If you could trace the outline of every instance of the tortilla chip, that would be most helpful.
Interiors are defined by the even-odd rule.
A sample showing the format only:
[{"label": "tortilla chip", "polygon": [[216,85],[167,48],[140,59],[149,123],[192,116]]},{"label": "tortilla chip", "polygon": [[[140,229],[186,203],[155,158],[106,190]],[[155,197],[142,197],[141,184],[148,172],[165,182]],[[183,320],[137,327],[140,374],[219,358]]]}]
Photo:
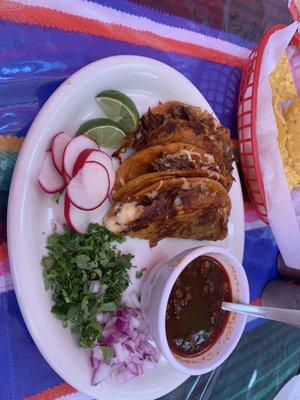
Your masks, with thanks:
[{"label": "tortilla chip", "polygon": [[290,99],[296,96],[297,94],[291,71],[289,65],[286,53],[284,53],[276,67],[272,72],[269,77],[272,90],[273,94],[273,106],[275,103],[279,104],[276,100],[280,99],[282,103],[285,100]]},{"label": "tortilla chip", "polygon": [[287,128],[287,134],[285,142],[285,147],[287,155],[285,160],[285,164],[286,172],[288,180],[289,188],[292,189],[300,186],[300,99],[296,99],[285,109],[283,113],[285,120]]},{"label": "tortilla chip", "polygon": [[276,67],[270,75],[270,83],[272,90],[272,94],[273,106],[278,132],[277,140],[282,159],[289,188],[292,189],[297,181],[293,168],[291,168],[290,161],[291,156],[290,149],[287,144],[288,133],[289,129],[285,116],[283,116],[282,111],[283,103],[295,97],[297,93],[288,61],[286,53],[284,53]]}]

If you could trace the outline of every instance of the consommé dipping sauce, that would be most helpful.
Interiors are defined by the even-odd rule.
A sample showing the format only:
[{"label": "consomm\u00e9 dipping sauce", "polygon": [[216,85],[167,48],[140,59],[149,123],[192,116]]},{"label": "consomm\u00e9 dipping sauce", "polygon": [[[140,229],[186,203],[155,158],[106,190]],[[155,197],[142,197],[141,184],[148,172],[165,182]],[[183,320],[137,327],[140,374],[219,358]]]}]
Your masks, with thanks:
[{"label": "consomm\u00e9 dipping sauce", "polygon": [[221,310],[221,305],[222,301],[232,301],[232,296],[229,278],[227,273],[222,265],[212,258],[205,256],[201,256],[192,261],[182,272],[177,279],[172,289],[168,302],[166,316],[166,332],[168,343],[172,352],[180,356],[187,357],[194,357],[207,350],[218,340],[224,329],[229,317],[229,312]]}]

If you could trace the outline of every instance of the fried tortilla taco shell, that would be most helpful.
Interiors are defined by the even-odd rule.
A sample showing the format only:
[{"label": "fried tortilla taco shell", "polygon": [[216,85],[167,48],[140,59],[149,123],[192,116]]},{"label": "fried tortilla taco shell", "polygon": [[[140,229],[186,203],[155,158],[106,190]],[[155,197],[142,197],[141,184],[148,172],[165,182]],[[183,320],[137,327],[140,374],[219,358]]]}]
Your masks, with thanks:
[{"label": "fried tortilla taco shell", "polygon": [[225,179],[220,174],[213,171],[207,170],[201,170],[185,169],[187,170],[163,171],[150,173],[139,176],[127,182],[124,186],[120,187],[117,191],[113,193],[113,199],[118,200],[123,197],[129,195],[134,194],[140,190],[144,189],[160,181],[173,178],[188,178],[193,177],[214,179],[218,181],[225,187],[226,183]]},{"label": "fried tortilla taco shell", "polygon": [[228,181],[220,174],[220,168],[215,161],[213,156],[207,153],[203,150],[192,145],[183,143],[169,143],[167,144],[154,146],[141,150],[125,160],[117,172],[115,181],[114,192],[119,192],[120,189],[130,181],[140,176],[157,172],[163,172],[174,173],[177,171],[187,171],[180,174],[176,173],[177,176],[197,176],[210,177],[221,181],[227,187]]},{"label": "fried tortilla taco shell", "polygon": [[231,171],[232,173],[233,151],[229,130],[221,125],[209,112],[198,107],[189,106],[179,102],[167,102],[148,110],[142,117],[138,129],[127,136],[123,146],[117,153],[131,147],[138,151],[151,146],[162,145],[169,143],[180,142],[190,144],[200,148],[213,155],[216,161],[220,167],[223,175],[227,176],[230,187],[232,180]]},{"label": "fried tortilla taco shell", "polygon": [[162,180],[131,195],[125,196],[114,204],[104,220],[104,225],[111,231],[119,234],[146,239],[153,245],[165,237],[182,238],[204,240],[219,240],[225,238],[227,234],[227,223],[231,208],[231,203],[226,189],[217,181],[206,178],[172,178]]}]

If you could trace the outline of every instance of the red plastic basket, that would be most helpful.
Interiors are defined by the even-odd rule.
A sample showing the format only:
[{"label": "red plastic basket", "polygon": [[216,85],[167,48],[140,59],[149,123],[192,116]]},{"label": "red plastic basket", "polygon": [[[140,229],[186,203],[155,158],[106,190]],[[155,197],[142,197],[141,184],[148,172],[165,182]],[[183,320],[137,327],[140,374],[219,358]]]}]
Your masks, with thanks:
[{"label": "red plastic basket", "polygon": [[256,120],[257,98],[259,78],[263,53],[266,45],[271,35],[275,32],[285,27],[285,25],[278,24],[269,29],[263,37],[257,49],[252,52],[242,75],[239,95],[238,112],[238,129],[239,137],[240,157],[245,181],[249,194],[252,203],[256,212],[265,223],[268,223],[265,193],[259,161],[256,136]]}]

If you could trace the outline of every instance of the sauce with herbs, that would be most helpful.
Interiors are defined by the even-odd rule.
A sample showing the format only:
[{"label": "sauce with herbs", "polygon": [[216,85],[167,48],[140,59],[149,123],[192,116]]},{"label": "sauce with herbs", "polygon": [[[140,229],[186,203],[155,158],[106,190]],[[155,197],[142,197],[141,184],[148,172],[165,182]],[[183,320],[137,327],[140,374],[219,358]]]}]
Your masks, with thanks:
[{"label": "sauce with herbs", "polygon": [[221,310],[221,305],[222,301],[232,301],[230,282],[227,273],[221,264],[209,257],[201,256],[191,262],[182,272],[177,279],[173,287],[168,301],[166,317],[166,332],[169,346],[172,352],[181,356],[192,357],[207,350],[216,342],[222,333],[228,320],[229,312]]}]

